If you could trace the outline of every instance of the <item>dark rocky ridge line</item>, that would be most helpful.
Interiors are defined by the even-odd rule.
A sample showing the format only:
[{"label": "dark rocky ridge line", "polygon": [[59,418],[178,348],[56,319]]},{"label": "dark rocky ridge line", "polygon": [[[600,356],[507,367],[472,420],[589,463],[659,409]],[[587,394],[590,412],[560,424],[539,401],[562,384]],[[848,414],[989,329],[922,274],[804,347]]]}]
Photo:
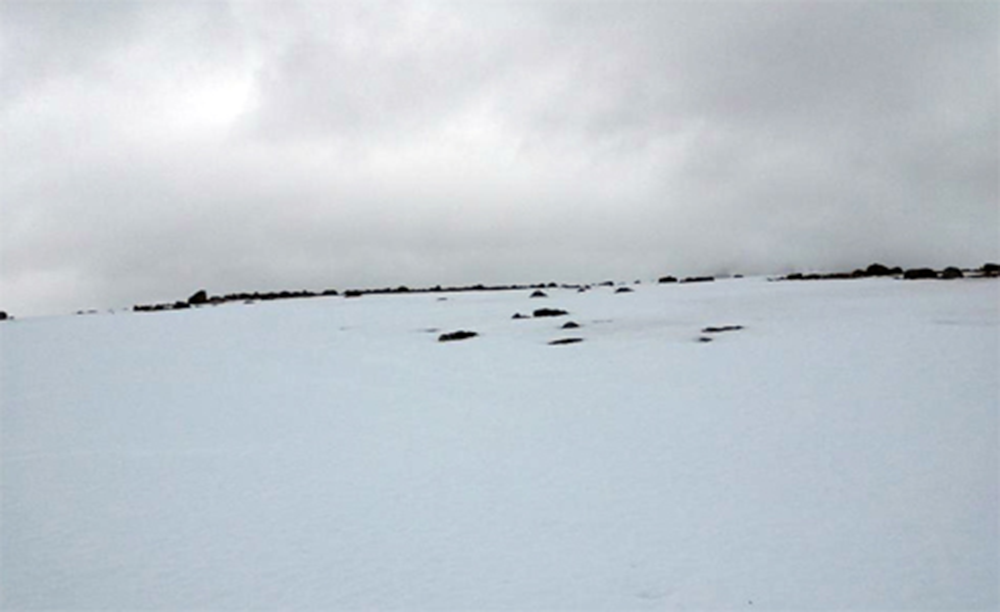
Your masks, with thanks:
[{"label": "dark rocky ridge line", "polygon": [[787,281],[810,280],[846,280],[862,278],[885,277],[900,278],[906,280],[935,279],[947,280],[963,278],[995,278],[1000,277],[1000,264],[992,263],[987,263],[976,269],[963,269],[953,266],[943,268],[940,272],[930,268],[910,268],[905,270],[899,266],[890,268],[879,263],[874,263],[863,269],[857,269],[851,272],[817,273],[793,273],[771,280]]},{"label": "dark rocky ridge line", "polygon": [[[342,296],[346,298],[355,298],[371,295],[480,292],[487,291],[515,291],[534,290],[532,297],[538,298],[547,297],[543,290],[558,288],[586,291],[594,287],[615,287],[613,280],[594,284],[558,284],[553,282],[522,285],[501,285],[491,286],[480,284],[465,286],[414,288],[400,286],[392,288],[350,289],[341,293],[334,288],[316,292],[309,291],[245,292],[209,296],[205,290],[200,290],[185,300],[179,300],[172,303],[138,304],[131,307],[134,312],[154,312],[187,309],[193,307],[237,302],[252,303],[264,301]],[[960,269],[956,267],[947,267],[939,272],[929,268],[914,268],[888,267],[879,263],[873,263],[866,268],[847,272],[821,273],[794,273],[771,279],[779,281],[814,280],[844,280],[877,277],[890,277],[911,280],[923,279],[990,278],[1000,277],[1000,264],[988,263],[976,269]],[[657,280],[658,284],[684,284],[712,282],[716,280],[714,276],[700,276],[679,278],[672,276],[664,276]],[[616,292],[625,293],[632,290],[626,287],[619,287]],[[732,278],[742,278],[740,274]]]},{"label": "dark rocky ridge line", "polygon": [[[318,292],[304,291],[293,291],[241,293],[209,296],[205,290],[200,290],[184,301],[133,306],[132,310],[138,312],[150,312],[185,309],[193,306],[216,305],[234,302],[249,302],[341,296],[348,298],[354,298],[370,295],[440,293],[455,293],[479,291],[512,291],[534,289],[556,288],[561,286],[555,283],[528,285],[510,285],[490,286],[482,285],[442,287],[440,285],[428,288],[412,288],[401,286],[393,288],[349,289],[341,293],[335,289],[328,289]],[[560,285],[564,288],[579,288],[579,285]]]}]

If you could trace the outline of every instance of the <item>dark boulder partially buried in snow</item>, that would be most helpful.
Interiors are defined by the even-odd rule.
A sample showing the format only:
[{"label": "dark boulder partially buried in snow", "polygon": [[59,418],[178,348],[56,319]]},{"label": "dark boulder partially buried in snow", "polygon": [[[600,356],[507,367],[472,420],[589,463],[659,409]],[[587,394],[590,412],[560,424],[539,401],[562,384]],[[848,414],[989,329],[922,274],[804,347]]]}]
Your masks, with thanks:
[{"label": "dark boulder partially buried in snow", "polygon": [[208,303],[209,299],[205,290],[200,290],[188,298],[187,303],[192,306],[198,305],[202,305]]},{"label": "dark boulder partially buried in snow", "polygon": [[686,277],[679,282],[684,283],[698,283],[711,282],[715,281],[715,278],[711,276],[697,276],[695,277]]},{"label": "dark boulder partially buried in snow", "polygon": [[743,325],[726,325],[722,326],[709,326],[702,329],[702,333],[707,334],[721,333],[726,332],[739,331],[743,329]]},{"label": "dark boulder partially buried in snow", "polygon": [[929,268],[915,268],[911,269],[907,269],[904,273],[904,279],[910,280],[931,279],[939,278],[937,272]]},{"label": "dark boulder partially buried in snow", "polygon": [[549,308],[541,308],[543,309],[538,309],[533,312],[533,316],[537,318],[542,317],[554,317],[563,316],[569,314],[567,311],[559,309]]},{"label": "dark boulder partially buried in snow", "polygon": [[948,280],[955,279],[964,278],[964,274],[959,268],[955,267],[947,267],[940,273],[940,278]]},{"label": "dark boulder partially buried in snow", "polygon": [[575,337],[567,337],[553,340],[547,343],[554,346],[574,344],[583,342],[583,338]]},{"label": "dark boulder partially buried in snow", "polygon": [[900,268],[891,268],[879,263],[871,263],[863,272],[863,276],[871,277],[890,276],[903,273]]},{"label": "dark boulder partially buried in snow", "polygon": [[459,330],[458,331],[441,334],[438,339],[439,342],[444,342],[459,341],[477,337],[478,333],[473,331]]}]

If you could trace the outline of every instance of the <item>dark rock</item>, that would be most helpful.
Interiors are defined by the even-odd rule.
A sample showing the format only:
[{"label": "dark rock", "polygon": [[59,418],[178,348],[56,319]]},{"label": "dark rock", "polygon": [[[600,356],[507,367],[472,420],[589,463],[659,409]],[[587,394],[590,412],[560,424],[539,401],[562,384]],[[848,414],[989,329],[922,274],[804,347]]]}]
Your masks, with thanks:
[{"label": "dark rock", "polygon": [[517,320],[518,319],[527,319],[531,318],[529,316],[522,313],[515,313],[512,318],[513,319]]},{"label": "dark rock", "polygon": [[697,342],[702,343],[708,343],[713,341],[713,339],[709,337],[703,336],[702,336],[697,339]]},{"label": "dark rock", "polygon": [[9,316],[5,311],[0,311],[0,321],[7,320],[8,320]]},{"label": "dark rock", "polygon": [[616,289],[615,292],[617,294],[625,293],[629,293],[633,292],[633,289],[624,286]]},{"label": "dark rock", "polygon": [[580,324],[577,323],[573,321],[569,321],[562,325],[560,329],[572,329],[581,328]]},{"label": "dark rock", "polygon": [[458,341],[473,338],[479,335],[477,333],[472,331],[461,330],[453,332],[445,333],[439,336],[438,341],[441,342]]},{"label": "dark rock", "polygon": [[1000,264],[992,263],[986,263],[979,269],[983,274],[989,276],[1000,276]]},{"label": "dark rock", "polygon": [[743,326],[739,325],[730,325],[728,326],[722,326],[714,327],[710,326],[702,329],[702,333],[709,334],[726,332],[733,331],[738,331],[743,329]]},{"label": "dark rock", "polygon": [[680,281],[682,283],[714,282],[715,278],[711,276],[702,276],[700,277],[687,277]]},{"label": "dark rock", "polygon": [[187,303],[192,306],[197,305],[202,305],[208,303],[208,298],[207,294],[205,290],[200,290],[188,298]]},{"label": "dark rock", "polygon": [[792,273],[787,275],[785,278],[787,280],[803,280],[804,276],[802,273],[795,272],[797,273]]},{"label": "dark rock", "polygon": [[563,316],[569,314],[566,310],[547,308],[541,308],[543,309],[538,309],[533,312],[533,317],[554,317]]},{"label": "dark rock", "polygon": [[332,289],[327,289],[322,292],[321,295],[326,296],[338,296],[339,292],[335,289],[330,288]]},{"label": "dark rock", "polygon": [[942,279],[950,280],[953,279],[964,278],[964,274],[959,268],[955,267],[947,267],[941,272],[940,277]]},{"label": "dark rock", "polygon": [[548,296],[545,292],[539,289],[532,292],[529,297],[532,298],[547,298]]},{"label": "dark rock", "polygon": [[881,276],[891,276],[894,274],[894,270],[879,263],[873,263],[864,270],[864,274],[867,276],[872,276],[876,277]]},{"label": "dark rock", "polygon": [[671,276],[665,276],[658,279],[658,283],[662,284],[673,283],[677,283],[678,281],[677,277]]},{"label": "dark rock", "polygon": [[583,342],[583,338],[574,337],[565,338],[557,339],[548,342],[549,345],[565,345],[578,343]]},{"label": "dark rock", "polygon": [[911,269],[907,269],[904,273],[903,277],[908,280],[929,279],[934,279],[938,278],[937,272],[929,268],[915,268]]},{"label": "dark rock", "polygon": [[343,295],[346,298],[356,298],[362,296],[362,292],[359,290],[346,290]]},{"label": "dark rock", "polygon": [[172,309],[175,310],[189,309],[191,306],[188,302],[178,301],[173,304]]}]

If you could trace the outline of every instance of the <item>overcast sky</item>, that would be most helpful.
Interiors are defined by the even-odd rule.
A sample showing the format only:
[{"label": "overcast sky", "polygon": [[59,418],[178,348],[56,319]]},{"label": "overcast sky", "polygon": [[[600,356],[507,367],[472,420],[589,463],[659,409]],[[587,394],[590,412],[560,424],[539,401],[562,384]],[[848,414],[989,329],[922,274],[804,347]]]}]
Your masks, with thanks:
[{"label": "overcast sky", "polygon": [[263,290],[652,279],[665,274],[767,273],[848,269],[877,261],[905,266],[974,266],[1000,258],[998,2],[487,3],[55,2],[5,0],[0,6],[0,309],[24,316],[185,298],[201,287],[212,293]]}]

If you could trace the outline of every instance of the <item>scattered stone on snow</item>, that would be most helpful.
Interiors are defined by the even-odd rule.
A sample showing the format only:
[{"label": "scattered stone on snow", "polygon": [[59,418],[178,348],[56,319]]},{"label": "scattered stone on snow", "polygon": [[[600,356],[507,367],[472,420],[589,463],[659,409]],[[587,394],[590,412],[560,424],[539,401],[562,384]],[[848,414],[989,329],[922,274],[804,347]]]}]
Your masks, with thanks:
[{"label": "scattered stone on snow", "polygon": [[570,337],[566,338],[562,338],[553,340],[547,343],[550,345],[565,345],[578,343],[583,342],[583,338],[575,337]]},{"label": "scattered stone on snow", "polygon": [[964,278],[964,273],[960,269],[956,267],[951,266],[946,268],[940,273],[940,278],[947,280],[960,278]]},{"label": "scattered stone on snow", "polygon": [[893,268],[888,267],[879,263],[873,263],[864,270],[864,276],[890,276],[900,274],[902,274],[902,269],[897,267]]},{"label": "scattered stone on snow", "polygon": [[443,342],[457,341],[469,339],[478,336],[478,332],[463,330],[459,330],[454,332],[445,333],[439,336],[438,341]]},{"label": "scattered stone on snow", "polygon": [[206,290],[200,290],[188,298],[187,304],[194,306],[195,305],[202,305],[208,303],[208,298]]},{"label": "scattered stone on snow", "polygon": [[562,325],[560,329],[572,329],[581,328],[580,324],[579,324],[574,321],[569,321]]},{"label": "scattered stone on snow", "polygon": [[904,273],[904,279],[910,280],[929,279],[934,279],[938,278],[937,272],[929,268],[915,268],[911,269],[907,269]]},{"label": "scattered stone on snow", "polygon": [[569,314],[567,311],[559,309],[547,308],[543,308],[541,309],[537,309],[533,312],[533,316],[537,318],[542,317],[554,317],[563,316]]},{"label": "scattered stone on snow", "polygon": [[733,331],[738,331],[743,329],[743,325],[729,325],[727,326],[712,326],[706,327],[702,329],[702,333],[709,334],[726,332]]},{"label": "scattered stone on snow", "polygon": [[537,290],[533,291],[529,297],[532,298],[545,298],[549,296],[543,291],[539,289],[540,290]]},{"label": "scattered stone on snow", "polygon": [[618,287],[615,291],[616,294],[626,293],[630,293],[634,291],[631,288],[624,286],[620,287]]}]

